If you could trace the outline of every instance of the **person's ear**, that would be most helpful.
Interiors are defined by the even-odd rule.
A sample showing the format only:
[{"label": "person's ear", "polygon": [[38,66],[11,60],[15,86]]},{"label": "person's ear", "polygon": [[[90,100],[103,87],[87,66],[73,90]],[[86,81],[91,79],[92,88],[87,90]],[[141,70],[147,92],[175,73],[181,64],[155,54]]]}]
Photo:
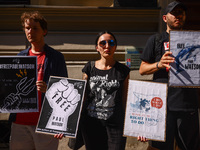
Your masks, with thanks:
[{"label": "person's ear", "polygon": [[99,49],[98,51],[98,45],[95,47],[98,53]]},{"label": "person's ear", "polygon": [[164,22],[167,22],[167,15],[163,15],[163,17],[162,17]]},{"label": "person's ear", "polygon": [[46,36],[48,31],[45,29],[43,35]]}]

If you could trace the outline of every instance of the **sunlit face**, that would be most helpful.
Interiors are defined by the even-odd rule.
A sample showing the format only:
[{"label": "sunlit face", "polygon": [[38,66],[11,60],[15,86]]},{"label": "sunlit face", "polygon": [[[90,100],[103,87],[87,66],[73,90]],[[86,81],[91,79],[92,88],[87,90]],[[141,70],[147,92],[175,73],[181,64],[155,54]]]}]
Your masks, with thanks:
[{"label": "sunlit face", "polygon": [[174,9],[169,13],[168,14],[163,16],[164,23],[165,21],[167,24],[168,29],[171,30],[180,30],[184,25],[186,17],[185,11],[181,8],[176,8]]},{"label": "sunlit face", "polygon": [[36,43],[44,40],[44,37],[47,33],[47,31],[42,29],[39,22],[35,22],[35,21],[31,19],[27,19],[26,21],[25,19],[25,24],[24,29],[27,39],[30,43]]},{"label": "sunlit face", "polygon": [[113,36],[107,33],[106,33],[102,35],[101,35],[98,40],[98,42],[96,48],[99,53],[100,53],[101,57],[113,57],[114,53],[116,49],[116,44],[114,39]]}]

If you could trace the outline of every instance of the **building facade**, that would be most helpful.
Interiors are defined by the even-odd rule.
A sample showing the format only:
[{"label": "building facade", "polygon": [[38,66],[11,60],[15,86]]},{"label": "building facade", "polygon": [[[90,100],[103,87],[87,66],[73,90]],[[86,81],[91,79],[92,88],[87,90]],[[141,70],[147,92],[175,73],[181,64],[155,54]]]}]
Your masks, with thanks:
[{"label": "building facade", "polygon": [[[44,15],[48,22],[48,34],[45,38],[46,43],[64,54],[70,78],[81,79],[82,75],[81,70],[85,63],[90,60],[96,60],[99,56],[95,49],[95,39],[98,32],[108,30],[114,33],[118,41],[118,47],[116,53],[116,59],[125,64],[126,47],[133,47],[139,49],[144,48],[146,41],[151,35],[165,30],[165,26],[161,18],[164,9],[172,0],[100,0],[33,0],[0,0],[0,56],[11,55],[15,55],[25,48],[29,46],[21,26],[20,17],[24,11],[31,11],[35,10],[39,11]],[[200,4],[199,0],[179,0],[188,6],[188,16],[185,29],[190,30],[200,30],[200,20],[198,14],[200,14],[199,8]],[[130,74],[130,78],[133,79],[151,80],[151,76],[146,76],[144,77],[140,76],[137,69],[133,69]]]}]

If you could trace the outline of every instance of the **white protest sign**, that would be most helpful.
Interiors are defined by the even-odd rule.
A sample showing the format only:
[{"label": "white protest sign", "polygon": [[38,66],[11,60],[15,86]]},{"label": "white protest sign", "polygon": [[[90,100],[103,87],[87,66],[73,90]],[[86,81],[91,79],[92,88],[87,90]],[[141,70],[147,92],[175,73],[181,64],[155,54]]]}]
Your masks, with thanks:
[{"label": "white protest sign", "polygon": [[161,83],[156,83],[143,81],[129,80],[128,92],[126,108],[125,122],[124,129],[124,136],[130,136],[132,137],[143,136],[149,139],[159,141],[165,141],[165,135],[166,113],[166,106],[167,88],[167,84]]},{"label": "white protest sign", "polygon": [[169,86],[192,87],[196,87],[200,86],[200,32],[194,31],[170,31],[170,51],[172,52],[172,56],[175,58],[175,62],[171,64],[171,68],[169,72]]}]

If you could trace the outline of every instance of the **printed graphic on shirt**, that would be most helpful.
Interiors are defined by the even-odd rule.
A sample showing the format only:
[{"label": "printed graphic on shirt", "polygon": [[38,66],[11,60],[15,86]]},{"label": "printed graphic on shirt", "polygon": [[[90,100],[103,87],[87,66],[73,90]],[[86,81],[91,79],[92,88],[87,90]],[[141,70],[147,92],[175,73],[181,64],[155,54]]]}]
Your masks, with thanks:
[{"label": "printed graphic on shirt", "polygon": [[92,101],[88,107],[88,112],[91,117],[94,117],[100,119],[107,120],[113,113],[115,105],[115,101],[114,101],[116,93],[115,89],[117,89],[120,85],[120,83],[116,80],[109,80],[108,78],[108,74],[104,75],[106,76],[97,76],[99,75],[93,76],[91,77],[89,82],[91,91],[89,97]]}]

